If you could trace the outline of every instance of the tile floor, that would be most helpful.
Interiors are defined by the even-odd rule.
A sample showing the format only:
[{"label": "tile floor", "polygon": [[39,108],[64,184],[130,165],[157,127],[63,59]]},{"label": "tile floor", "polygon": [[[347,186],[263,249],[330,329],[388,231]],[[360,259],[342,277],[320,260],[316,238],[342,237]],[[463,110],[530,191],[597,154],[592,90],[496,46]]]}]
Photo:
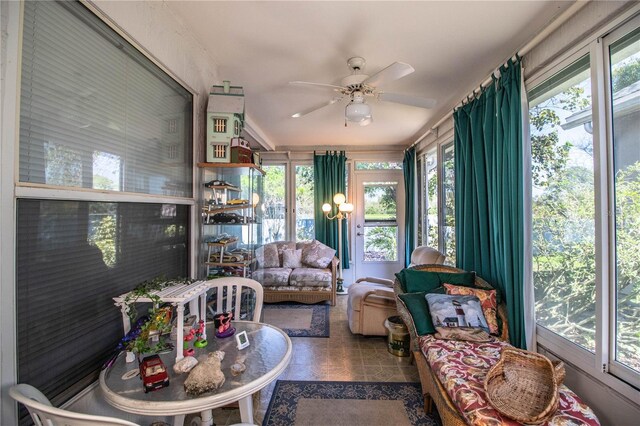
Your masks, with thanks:
[{"label": "tile floor", "polygon": [[[409,358],[397,357],[387,352],[386,337],[367,337],[352,334],[348,326],[346,309],[347,303],[347,295],[339,295],[336,306],[330,308],[330,338],[309,338],[297,337],[291,338],[293,345],[293,356],[289,366],[278,379],[283,380],[369,381],[420,382],[416,366],[411,364]],[[261,424],[267,409],[275,383],[275,381],[261,391],[258,397],[254,398],[254,423]],[[213,419],[216,425],[228,425],[240,422],[239,411],[235,409],[224,408],[213,411]]]}]

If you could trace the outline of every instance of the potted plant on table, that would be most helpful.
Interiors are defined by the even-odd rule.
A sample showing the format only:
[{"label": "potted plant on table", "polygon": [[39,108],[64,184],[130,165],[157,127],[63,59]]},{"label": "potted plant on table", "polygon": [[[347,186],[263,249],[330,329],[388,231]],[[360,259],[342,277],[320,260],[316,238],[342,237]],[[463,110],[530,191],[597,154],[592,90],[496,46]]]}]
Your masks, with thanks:
[{"label": "potted plant on table", "polygon": [[138,362],[143,354],[155,354],[172,349],[173,345],[159,336],[167,334],[171,331],[171,320],[173,311],[171,306],[161,306],[161,299],[156,293],[164,288],[180,284],[189,284],[196,281],[188,278],[180,278],[168,280],[163,276],[139,283],[125,298],[125,312],[133,323],[138,315],[135,304],[140,298],[151,300],[151,306],[146,317],[142,317],[136,324],[139,328],[125,343],[126,350],[137,354]]}]

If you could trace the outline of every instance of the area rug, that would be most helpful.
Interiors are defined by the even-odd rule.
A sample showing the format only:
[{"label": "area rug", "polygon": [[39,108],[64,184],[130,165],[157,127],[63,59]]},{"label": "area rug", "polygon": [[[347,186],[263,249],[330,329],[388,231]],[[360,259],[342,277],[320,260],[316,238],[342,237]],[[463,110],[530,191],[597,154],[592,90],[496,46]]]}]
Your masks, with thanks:
[{"label": "area rug", "polygon": [[325,426],[382,425],[406,426],[421,425],[435,426],[441,424],[437,416],[424,413],[420,383],[378,382],[301,381],[280,381],[276,383],[262,426],[307,425]]},{"label": "area rug", "polygon": [[330,332],[329,305],[312,305],[289,303],[283,303],[279,304],[267,304],[263,305],[263,322],[280,328],[284,331],[291,337],[330,337]]}]

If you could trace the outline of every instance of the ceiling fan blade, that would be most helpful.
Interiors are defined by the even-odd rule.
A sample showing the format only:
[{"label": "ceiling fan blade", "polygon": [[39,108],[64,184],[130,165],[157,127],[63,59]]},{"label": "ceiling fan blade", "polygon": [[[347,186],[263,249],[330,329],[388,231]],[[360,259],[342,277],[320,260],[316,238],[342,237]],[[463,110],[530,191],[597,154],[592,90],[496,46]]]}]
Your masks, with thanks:
[{"label": "ceiling fan blade", "polygon": [[342,97],[336,97],[331,100],[330,101],[319,106],[314,107],[304,111],[296,113],[290,116],[293,118],[299,118],[307,115],[321,109],[334,104],[342,100],[344,98]]},{"label": "ceiling fan blade", "polygon": [[435,99],[427,98],[416,97],[407,95],[392,93],[385,93],[383,92],[378,95],[378,100],[392,102],[424,108],[428,109],[436,107],[437,102]]},{"label": "ceiling fan blade", "polygon": [[301,85],[312,86],[330,88],[336,91],[348,90],[347,88],[340,86],[330,84],[320,83],[311,82],[299,81],[292,81],[288,83],[291,85]]},{"label": "ceiling fan blade", "polygon": [[374,87],[379,87],[388,82],[396,80],[401,78],[414,72],[416,70],[411,65],[400,62],[394,62],[394,63],[363,81],[364,84]]}]

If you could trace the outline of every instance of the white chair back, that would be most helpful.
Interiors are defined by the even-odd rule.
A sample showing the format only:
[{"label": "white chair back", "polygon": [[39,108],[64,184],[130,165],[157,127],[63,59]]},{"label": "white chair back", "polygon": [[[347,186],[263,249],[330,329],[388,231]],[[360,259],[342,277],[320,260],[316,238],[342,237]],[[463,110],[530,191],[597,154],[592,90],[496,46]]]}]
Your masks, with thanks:
[{"label": "white chair back", "polygon": [[115,426],[119,425],[132,426],[140,426],[134,423],[116,418],[83,414],[69,411],[53,407],[49,400],[39,390],[32,386],[27,384],[18,384],[13,386],[9,389],[9,393],[12,398],[21,403],[27,408],[36,426]]},{"label": "white chair back", "polygon": [[[233,310],[238,317],[241,309],[241,296],[244,288],[251,288],[255,293],[255,305],[253,315],[249,320],[259,322],[261,315],[263,303],[263,288],[260,283],[252,279],[237,277],[224,277],[206,281],[210,289],[217,288],[216,303],[216,308],[218,312],[228,312]],[[233,297],[234,293],[233,289],[236,289],[235,298]]]},{"label": "white chair back", "polygon": [[445,264],[446,256],[437,250],[433,248],[425,246],[418,246],[412,251],[411,258],[411,262],[409,266],[421,265],[426,264]]}]

